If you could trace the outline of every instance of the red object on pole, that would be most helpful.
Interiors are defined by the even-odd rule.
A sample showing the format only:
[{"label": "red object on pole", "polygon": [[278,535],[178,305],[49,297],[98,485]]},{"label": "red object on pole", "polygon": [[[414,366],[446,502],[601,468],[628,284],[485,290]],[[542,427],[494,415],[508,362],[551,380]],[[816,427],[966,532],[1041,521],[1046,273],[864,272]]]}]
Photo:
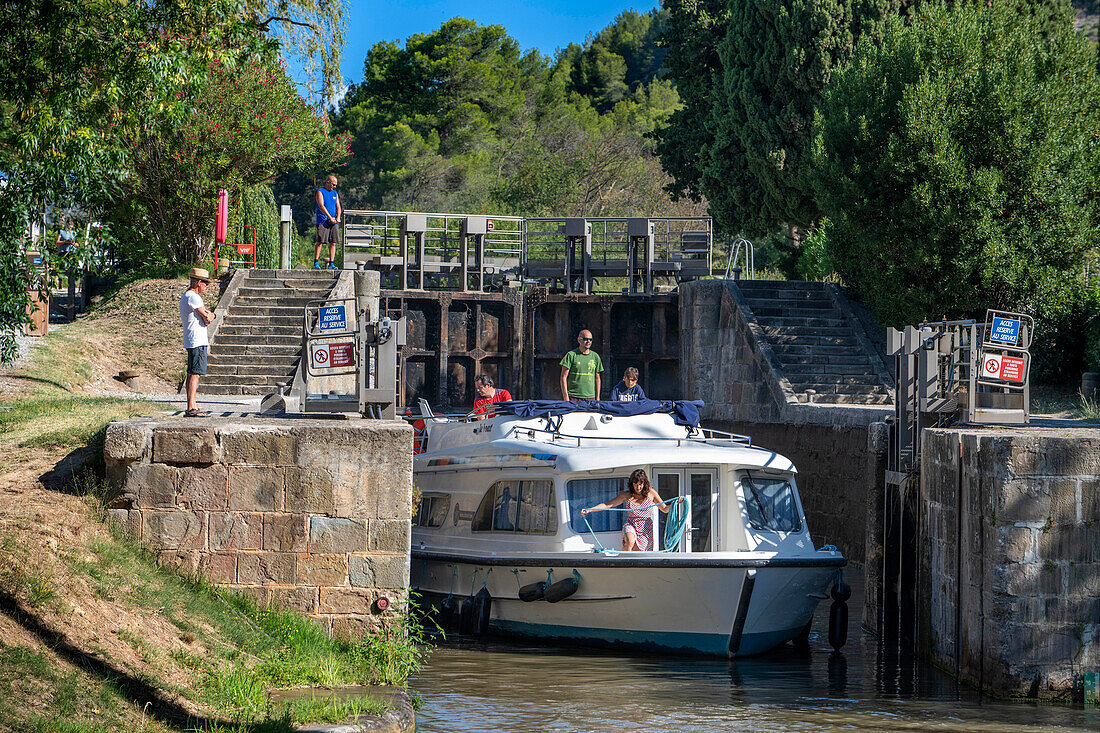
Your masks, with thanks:
[{"label": "red object on pole", "polygon": [[217,204],[216,224],[215,233],[215,240],[217,244],[221,244],[225,243],[227,237],[228,223],[228,192],[224,189],[219,189],[217,195],[218,199]]}]

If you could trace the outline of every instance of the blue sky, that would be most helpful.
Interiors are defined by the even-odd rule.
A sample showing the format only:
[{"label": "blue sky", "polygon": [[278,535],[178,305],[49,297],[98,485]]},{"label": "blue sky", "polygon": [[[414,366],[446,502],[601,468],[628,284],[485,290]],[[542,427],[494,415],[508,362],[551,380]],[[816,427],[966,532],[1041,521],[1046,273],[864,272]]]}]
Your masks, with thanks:
[{"label": "blue sky", "polygon": [[346,82],[361,82],[363,65],[368,49],[379,41],[387,40],[403,42],[410,35],[436,29],[446,20],[457,16],[470,18],[482,24],[501,24],[525,51],[534,48],[547,55],[572,42],[583,42],[587,34],[597,32],[608,24],[622,11],[628,9],[647,11],[659,5],[656,0],[511,0],[492,2],[479,0],[350,0],[350,11],[342,69]]}]

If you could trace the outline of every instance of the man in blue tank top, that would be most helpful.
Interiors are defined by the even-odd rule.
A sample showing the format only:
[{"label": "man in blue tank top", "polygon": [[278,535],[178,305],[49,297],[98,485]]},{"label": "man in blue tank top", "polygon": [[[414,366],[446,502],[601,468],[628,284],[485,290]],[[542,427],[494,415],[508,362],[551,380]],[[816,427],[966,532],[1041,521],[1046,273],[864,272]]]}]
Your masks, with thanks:
[{"label": "man in blue tank top", "polygon": [[328,243],[329,247],[329,269],[337,269],[335,262],[336,246],[339,240],[340,222],[342,210],[337,190],[337,177],[331,174],[327,176],[325,186],[316,192],[316,211],[317,233],[316,239],[314,269],[322,269],[319,260],[322,244]]}]

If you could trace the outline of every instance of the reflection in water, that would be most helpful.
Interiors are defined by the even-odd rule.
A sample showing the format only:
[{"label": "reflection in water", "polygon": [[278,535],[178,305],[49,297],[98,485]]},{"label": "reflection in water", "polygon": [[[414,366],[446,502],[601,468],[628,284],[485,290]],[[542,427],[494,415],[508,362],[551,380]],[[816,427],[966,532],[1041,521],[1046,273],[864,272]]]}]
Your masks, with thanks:
[{"label": "reflection in water", "polygon": [[[880,647],[876,638],[852,628],[843,653],[833,653],[827,643],[828,604],[820,605],[807,647],[784,646],[766,655],[732,660],[622,654],[501,642],[447,642],[433,653],[430,664],[411,685],[423,695],[424,706],[417,716],[420,733],[482,732],[521,733],[547,731],[609,733],[632,731],[658,732],[875,730],[1023,732],[1054,729],[1070,731],[1100,730],[1100,710],[981,701],[976,692],[957,688],[952,679],[899,650]],[[855,592],[849,608],[862,608],[862,577],[848,571]]]}]

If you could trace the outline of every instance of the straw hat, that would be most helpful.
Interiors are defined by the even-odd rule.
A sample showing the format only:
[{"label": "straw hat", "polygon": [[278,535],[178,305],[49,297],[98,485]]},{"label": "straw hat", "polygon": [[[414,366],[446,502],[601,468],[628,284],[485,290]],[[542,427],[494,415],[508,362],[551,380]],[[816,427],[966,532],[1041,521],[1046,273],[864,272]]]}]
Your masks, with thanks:
[{"label": "straw hat", "polygon": [[204,281],[208,283],[212,281],[209,273],[206,269],[200,268],[192,268],[189,273],[189,277],[194,280],[196,279]]}]

